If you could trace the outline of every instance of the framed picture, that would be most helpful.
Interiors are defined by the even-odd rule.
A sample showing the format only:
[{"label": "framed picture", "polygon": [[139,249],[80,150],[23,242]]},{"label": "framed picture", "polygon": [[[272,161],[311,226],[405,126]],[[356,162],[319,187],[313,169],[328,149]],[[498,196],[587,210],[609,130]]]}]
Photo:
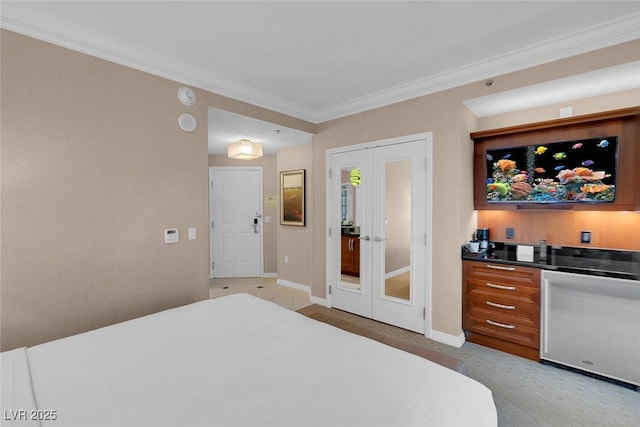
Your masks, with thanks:
[{"label": "framed picture", "polygon": [[280,193],[281,197],[280,210],[281,211],[280,220],[280,225],[305,226],[305,169],[299,169],[301,170],[284,171],[280,173],[281,179],[281,189]]}]

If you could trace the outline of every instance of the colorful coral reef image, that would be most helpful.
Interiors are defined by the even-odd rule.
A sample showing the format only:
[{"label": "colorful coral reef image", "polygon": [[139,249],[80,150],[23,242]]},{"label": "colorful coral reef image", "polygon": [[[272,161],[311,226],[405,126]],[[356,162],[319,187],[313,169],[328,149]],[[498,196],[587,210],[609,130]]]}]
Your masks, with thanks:
[{"label": "colorful coral reef image", "polygon": [[536,145],[493,150],[488,150],[486,156],[488,173],[486,187],[487,200],[491,202],[539,203],[578,202],[612,202],[615,198],[615,180],[618,138],[614,136],[576,141],[565,141]]}]

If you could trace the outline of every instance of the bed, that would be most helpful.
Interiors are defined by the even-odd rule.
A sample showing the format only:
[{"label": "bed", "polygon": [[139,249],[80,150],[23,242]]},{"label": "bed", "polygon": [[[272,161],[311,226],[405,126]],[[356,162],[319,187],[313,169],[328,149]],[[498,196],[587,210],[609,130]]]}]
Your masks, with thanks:
[{"label": "bed", "polygon": [[497,417],[491,391],[473,379],[422,358],[317,321],[247,294],[236,294],[216,299],[202,301],[29,348],[21,348],[1,353],[3,426],[137,426],[278,426],[350,426],[497,426]]}]

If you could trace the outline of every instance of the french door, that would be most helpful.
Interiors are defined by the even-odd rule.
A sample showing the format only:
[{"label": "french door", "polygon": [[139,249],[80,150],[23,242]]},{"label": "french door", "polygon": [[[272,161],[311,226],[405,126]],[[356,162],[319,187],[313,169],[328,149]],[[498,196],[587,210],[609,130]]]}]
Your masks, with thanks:
[{"label": "french door", "polygon": [[330,294],[328,299],[331,306],[420,333],[425,333],[426,298],[427,220],[426,199],[426,139],[420,138],[408,141],[394,140],[386,144],[332,153],[327,158],[330,165],[329,206],[328,211],[331,235],[328,240],[330,261],[329,276]]}]

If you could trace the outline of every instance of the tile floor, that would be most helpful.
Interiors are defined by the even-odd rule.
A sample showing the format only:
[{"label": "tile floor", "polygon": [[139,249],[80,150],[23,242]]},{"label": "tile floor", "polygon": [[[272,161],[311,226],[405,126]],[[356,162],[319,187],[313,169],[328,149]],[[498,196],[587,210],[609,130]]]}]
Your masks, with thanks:
[{"label": "tile floor", "polygon": [[291,310],[297,310],[311,304],[308,292],[281,285],[276,283],[276,278],[269,278],[251,277],[249,278],[220,278],[210,279],[210,298],[215,298],[236,293],[248,293],[266,300],[274,302],[279,305]]}]

